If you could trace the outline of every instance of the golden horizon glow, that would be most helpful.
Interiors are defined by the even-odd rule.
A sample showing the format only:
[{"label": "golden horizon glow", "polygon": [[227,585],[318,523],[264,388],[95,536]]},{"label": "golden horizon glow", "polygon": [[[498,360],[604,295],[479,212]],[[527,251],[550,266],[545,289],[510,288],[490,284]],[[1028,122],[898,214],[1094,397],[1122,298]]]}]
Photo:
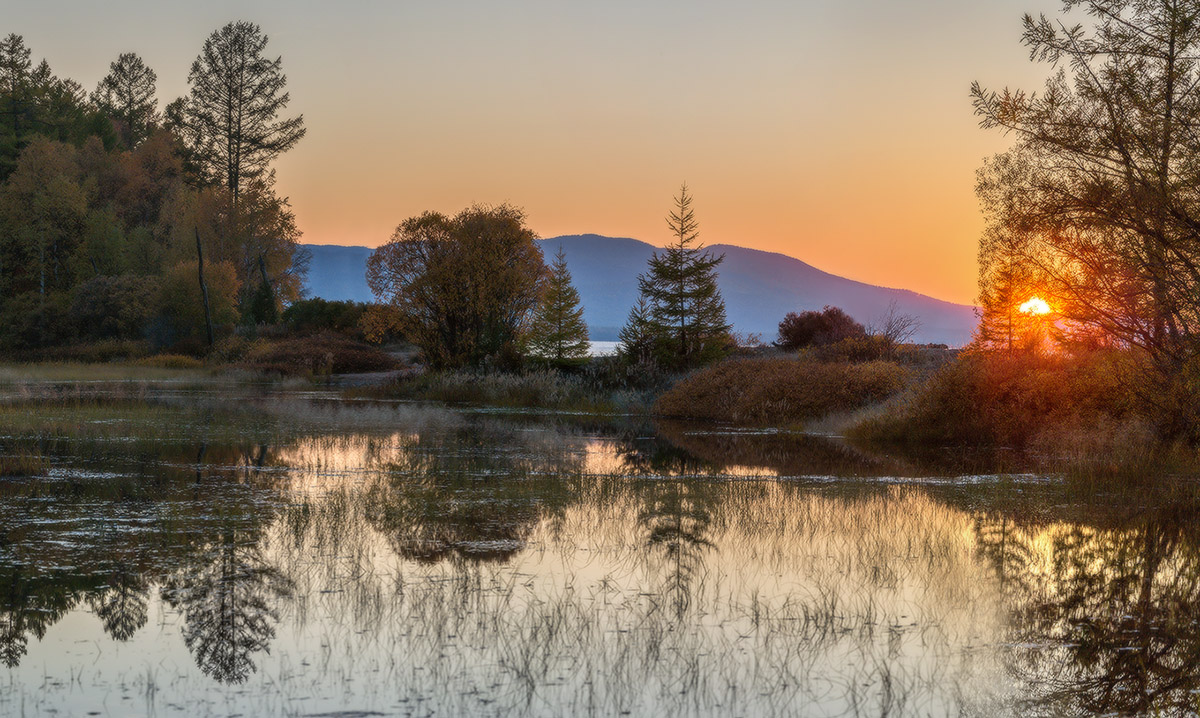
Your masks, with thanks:
[{"label": "golden horizon glow", "polygon": [[405,218],[431,209],[452,214],[471,204],[509,202],[526,210],[530,226],[544,237],[585,233],[635,238],[660,247],[670,239],[663,220],[682,181],[692,187],[703,243],[739,245],[793,256],[822,270],[872,284],[910,289],[942,299],[972,305],[977,297],[977,247],[983,224],[974,192],[976,171],[987,156],[1008,149],[1011,139],[979,128],[968,94],[971,82],[1038,90],[1052,69],[1030,63],[1020,42],[1022,13],[1059,12],[1057,0],[995,0],[987,3],[913,2],[816,3],[752,0],[740,4],[663,2],[553,3],[543,0],[436,3],[286,3],[282,0],[223,0],[188,4],[125,0],[115,5],[77,0],[46,0],[5,5],[5,31],[23,35],[34,56],[91,91],[118,53],[136,51],[157,74],[160,108],[187,91],[187,71],[208,34],[233,19],[257,22],[270,39],[267,54],[282,57],[291,99],[286,115],[304,114],[308,135],[277,163],[278,191],[291,199],[305,243],[379,246]]},{"label": "golden horizon glow", "polygon": [[1052,310],[1051,306],[1044,300],[1036,296],[1034,296],[1019,306],[1020,313],[1028,314],[1032,316],[1037,316],[1050,314]]}]

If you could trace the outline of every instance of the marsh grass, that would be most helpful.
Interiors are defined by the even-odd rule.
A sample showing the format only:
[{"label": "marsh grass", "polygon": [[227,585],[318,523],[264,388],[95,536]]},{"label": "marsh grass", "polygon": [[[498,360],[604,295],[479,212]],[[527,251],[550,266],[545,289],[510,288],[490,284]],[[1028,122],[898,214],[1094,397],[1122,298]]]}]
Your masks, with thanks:
[{"label": "marsh grass", "polygon": [[400,380],[384,386],[360,388],[348,393],[353,397],[438,401],[451,404],[482,405],[505,408],[545,409],[599,415],[624,414],[647,414],[658,389],[654,387],[642,388],[612,384],[602,378],[584,373],[570,373],[553,369],[533,369],[520,372],[507,372],[491,370],[458,370],[428,373]]},{"label": "marsh grass", "polygon": [[42,362],[25,364],[0,364],[0,385],[7,385],[37,382],[101,382],[198,381],[207,379],[211,372],[194,366],[172,366],[148,365],[137,362],[87,363],[63,362]]},{"label": "marsh grass", "polygon": [[[997,626],[993,582],[974,560],[969,519],[907,488],[859,499],[824,497],[781,484],[714,482],[685,489],[701,505],[722,508],[705,527],[705,542],[655,546],[639,516],[654,485],[568,474],[561,489],[576,497],[563,510],[547,512],[525,536],[526,549],[508,562],[396,562],[366,518],[378,495],[347,488],[295,508],[276,537],[301,591],[321,597],[304,605],[306,621],[321,621],[331,657],[317,672],[291,676],[283,694],[341,680],[355,670],[369,669],[400,701],[439,713],[505,715],[952,715],[994,699],[986,662],[955,647],[969,635],[985,634]],[[682,579],[689,599],[681,606],[675,602],[682,562],[695,564]],[[336,562],[313,562],[312,556],[338,556]],[[369,649],[353,638],[369,634]]]},{"label": "marsh grass", "polygon": [[49,467],[48,461],[41,455],[28,450],[19,450],[15,453],[2,453],[4,448],[0,446],[0,478],[31,478],[43,475]]},{"label": "marsh grass", "polygon": [[731,424],[759,426],[794,426],[832,414],[848,412],[879,402],[899,392],[912,380],[911,370],[893,361],[875,361],[857,363],[816,361],[789,357],[740,359],[723,362],[697,372],[674,385],[655,402],[653,410],[656,415],[688,419],[700,419]]}]

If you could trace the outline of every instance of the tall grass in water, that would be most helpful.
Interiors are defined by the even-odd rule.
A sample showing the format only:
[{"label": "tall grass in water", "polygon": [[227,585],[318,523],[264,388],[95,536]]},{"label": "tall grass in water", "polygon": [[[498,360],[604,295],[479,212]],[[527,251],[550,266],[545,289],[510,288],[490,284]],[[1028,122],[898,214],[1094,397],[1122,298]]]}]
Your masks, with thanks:
[{"label": "tall grass in water", "polygon": [[0,479],[7,478],[19,478],[36,477],[45,473],[49,465],[45,458],[31,451],[18,449],[13,453],[4,453],[6,447],[0,446]]},{"label": "tall grass in water", "polygon": [[606,377],[584,373],[572,373],[551,369],[532,369],[520,372],[465,369],[424,374],[382,387],[352,391],[351,396],[383,398],[400,398],[513,408],[546,409],[600,414],[623,413],[646,413],[656,389],[624,386],[608,381]]},{"label": "tall grass in water", "polygon": [[[287,674],[264,668],[286,706],[313,706],[295,697],[319,695],[364,671],[385,691],[345,699],[358,710],[384,710],[388,705],[420,706],[423,713],[504,715],[957,715],[991,701],[996,666],[961,647],[999,631],[994,581],[974,556],[969,517],[902,488],[859,499],[817,495],[797,487],[774,483],[670,482],[663,484],[562,476],[576,500],[546,515],[523,535],[525,549],[505,562],[481,560],[399,560],[387,547],[396,539],[366,520],[376,492],[344,488],[296,507],[271,540],[304,600],[304,620],[319,624],[323,655],[309,668],[290,663]],[[651,540],[670,524],[663,510],[647,523],[647,498],[673,492],[672,484],[688,495],[687,512],[711,516],[701,527],[703,542],[681,537],[674,545]],[[681,587],[689,599],[678,605],[673,593]]]}]

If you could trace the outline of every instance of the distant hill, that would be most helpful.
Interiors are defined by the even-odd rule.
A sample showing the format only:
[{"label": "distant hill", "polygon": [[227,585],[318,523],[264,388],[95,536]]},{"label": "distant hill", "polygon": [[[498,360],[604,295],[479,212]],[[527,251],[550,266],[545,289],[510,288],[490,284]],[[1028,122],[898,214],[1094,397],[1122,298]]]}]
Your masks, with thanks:
[{"label": "distant hill", "polygon": [[[786,255],[719,243],[708,248],[726,257],[719,269],[719,282],[735,332],[760,334],[768,341],[774,338],[779,322],[788,311],[818,310],[827,305],[837,306],[867,325],[882,318],[893,300],[900,312],[918,317],[922,325],[916,340],[960,346],[968,342],[976,324],[973,307],[947,302],[906,290],[885,288],[832,275]],[[562,246],[594,340],[614,340],[637,296],[637,277],[656,248],[637,239],[604,237],[590,234],[556,237],[539,241],[548,259]],[[307,287],[310,295],[331,299],[371,300],[365,280],[365,264],[370,248],[308,245],[312,255]]]},{"label": "distant hill", "polygon": [[367,285],[365,277],[365,267],[367,259],[373,250],[367,247],[326,245],[305,245],[311,256],[310,267],[305,287],[309,296],[323,298],[329,300],[349,300],[365,302],[372,301],[374,297]]}]

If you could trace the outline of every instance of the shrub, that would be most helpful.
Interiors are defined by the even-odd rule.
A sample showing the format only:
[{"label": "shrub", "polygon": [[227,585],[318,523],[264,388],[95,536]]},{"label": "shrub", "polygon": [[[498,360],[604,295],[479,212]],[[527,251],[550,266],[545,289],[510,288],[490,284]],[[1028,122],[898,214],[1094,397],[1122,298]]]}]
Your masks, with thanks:
[{"label": "shrub", "polygon": [[360,340],[363,333],[359,326],[367,305],[352,301],[330,301],[320,298],[313,298],[294,302],[287,307],[282,314],[282,319],[290,331],[301,333],[313,333],[326,330],[341,333]]},{"label": "shrub", "polygon": [[880,402],[902,390],[911,378],[911,372],[896,363],[879,361],[851,364],[781,358],[765,359],[741,359],[724,362],[691,375],[663,394],[654,405],[654,413],[663,416],[710,420],[742,424],[775,425],[798,423]]},{"label": "shrub", "polygon": [[849,432],[857,438],[880,441],[929,445],[990,445],[1022,447],[1048,432],[1130,418],[1137,412],[1134,378],[1138,372],[1138,361],[1131,353],[1111,351],[1076,356],[1029,353],[972,352],[941,368],[911,394],[881,414],[863,420]]},{"label": "shrub", "polygon": [[149,346],[145,341],[133,340],[114,340],[113,339],[45,350],[42,354],[55,360],[91,363],[108,362],[143,357],[149,352]]},{"label": "shrub", "polygon": [[794,350],[809,346],[830,344],[851,338],[865,338],[867,334],[865,327],[848,315],[840,308],[826,305],[822,311],[805,311],[798,314],[789,312],[779,324],[779,334],[776,345],[783,349]]},{"label": "shrub", "polygon": [[73,290],[70,314],[78,330],[78,337],[86,339],[129,339],[142,337],[151,318],[159,290],[156,282],[150,278],[127,275],[117,276],[99,276],[85,282]]},{"label": "shrub", "polygon": [[296,337],[274,342],[261,341],[252,345],[246,353],[243,362],[248,368],[287,375],[307,374],[320,375],[385,371],[397,368],[398,362],[392,357],[379,349],[331,332],[323,332],[306,337]]},{"label": "shrub", "polygon": [[3,297],[0,306],[0,348],[5,353],[18,355],[44,347],[61,345],[69,339],[73,329],[67,305],[67,296],[62,294],[49,294],[43,299],[36,291],[9,297]]},{"label": "shrub", "polygon": [[140,366],[175,369],[195,369],[202,368],[204,365],[202,361],[194,357],[185,355],[173,354],[159,354],[139,359],[134,363]]}]

